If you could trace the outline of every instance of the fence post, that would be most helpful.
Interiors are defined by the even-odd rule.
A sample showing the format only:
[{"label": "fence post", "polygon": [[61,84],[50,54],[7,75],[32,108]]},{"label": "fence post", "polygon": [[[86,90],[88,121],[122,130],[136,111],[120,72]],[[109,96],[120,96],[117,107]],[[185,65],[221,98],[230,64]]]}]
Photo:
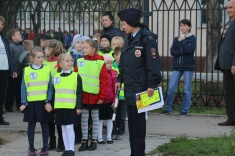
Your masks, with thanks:
[{"label": "fence post", "polygon": [[149,16],[152,16],[152,13],[149,12],[149,0],[144,0],[144,10],[142,14],[143,17],[144,15],[144,22],[143,20],[144,24],[149,25]]}]

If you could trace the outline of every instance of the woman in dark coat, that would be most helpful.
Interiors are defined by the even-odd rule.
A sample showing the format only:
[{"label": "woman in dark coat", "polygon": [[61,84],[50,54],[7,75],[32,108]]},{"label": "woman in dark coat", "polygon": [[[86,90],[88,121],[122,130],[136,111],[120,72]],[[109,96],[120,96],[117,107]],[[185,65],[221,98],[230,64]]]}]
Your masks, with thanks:
[{"label": "woman in dark coat", "polygon": [[101,34],[109,34],[111,37],[112,38],[115,36],[119,36],[124,37],[124,36],[120,29],[117,28],[113,26],[114,22],[114,17],[111,13],[111,11],[108,11],[104,13],[102,18],[103,30],[102,29]]},{"label": "woman in dark coat", "polygon": [[119,68],[120,73],[118,76],[118,78],[116,86],[118,90],[123,82],[125,85],[124,90],[125,102],[127,106],[128,123],[129,131],[129,138],[131,150],[131,156],[145,156],[145,146],[146,126],[146,122],[145,113],[138,113],[136,105],[136,101],[135,97],[136,93],[147,91],[149,97],[153,97],[154,89],[161,83],[160,63],[159,59],[158,48],[156,40],[156,35],[151,32],[147,27],[140,23],[141,11],[136,9],[127,9],[117,13],[122,23],[122,27],[128,35],[121,53]]}]

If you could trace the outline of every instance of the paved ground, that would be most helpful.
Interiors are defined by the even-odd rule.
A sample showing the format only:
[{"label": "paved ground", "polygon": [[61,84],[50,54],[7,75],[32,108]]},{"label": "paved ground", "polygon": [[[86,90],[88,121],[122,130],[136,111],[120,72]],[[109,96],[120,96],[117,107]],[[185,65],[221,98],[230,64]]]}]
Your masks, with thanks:
[{"label": "paved ground", "polygon": [[[179,117],[175,115],[161,116],[159,114],[149,113],[149,118],[147,122],[146,152],[147,153],[151,151],[156,147],[164,143],[169,142],[170,138],[180,136],[187,136],[195,138],[200,137],[218,136],[224,134],[230,134],[230,131],[234,128],[233,126],[225,127],[221,127],[217,126],[217,122],[222,122],[226,120],[226,117],[222,116],[221,117],[205,116],[195,116]],[[98,149],[94,152],[78,152],[77,150],[80,145],[75,145],[76,155],[83,156],[126,156],[130,155],[129,143],[128,138],[128,133],[127,130],[123,140],[119,140],[114,142],[114,144],[98,145]],[[27,155],[28,144],[26,135],[22,135],[22,136],[15,140],[0,147],[0,156],[20,156]],[[22,122],[23,114],[18,112],[11,113],[4,114],[5,120],[11,123],[9,126],[0,126],[0,130],[19,131],[26,131],[27,123]],[[40,128],[39,123],[36,128],[37,133],[35,136],[35,148],[39,149],[42,145],[42,141],[40,132]],[[55,151],[51,151],[49,156],[57,156],[62,154]]]}]

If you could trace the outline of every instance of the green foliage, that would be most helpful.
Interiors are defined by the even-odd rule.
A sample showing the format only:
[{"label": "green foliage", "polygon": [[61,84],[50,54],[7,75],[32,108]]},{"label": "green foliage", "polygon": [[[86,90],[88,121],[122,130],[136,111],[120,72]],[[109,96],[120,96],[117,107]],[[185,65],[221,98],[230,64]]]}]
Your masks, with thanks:
[{"label": "green foliage", "polygon": [[235,155],[235,150],[234,143],[235,133],[233,130],[229,136],[225,135],[218,137],[214,137],[195,139],[189,139],[185,137],[182,137],[172,138],[169,143],[166,143],[158,147],[153,151],[150,154],[162,153],[162,156],[230,156]]}]

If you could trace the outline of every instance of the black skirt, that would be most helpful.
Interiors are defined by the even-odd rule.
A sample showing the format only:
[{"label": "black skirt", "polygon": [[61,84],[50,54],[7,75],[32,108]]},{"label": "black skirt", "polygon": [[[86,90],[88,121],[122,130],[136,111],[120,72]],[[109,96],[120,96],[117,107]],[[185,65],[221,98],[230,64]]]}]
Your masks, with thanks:
[{"label": "black skirt", "polygon": [[82,104],[82,108],[90,110],[93,109],[99,109],[100,108],[100,104]]},{"label": "black skirt", "polygon": [[79,122],[78,119],[79,119],[77,113],[76,114],[76,109],[56,109],[56,115],[55,124],[58,125],[66,125],[75,124]]},{"label": "black skirt", "polygon": [[53,121],[52,114],[46,111],[45,106],[45,101],[37,101],[33,102],[28,102],[28,104],[25,109],[24,112],[24,116],[23,121],[26,122],[48,122]]},{"label": "black skirt", "polygon": [[107,120],[112,119],[113,111],[112,106],[111,108],[112,102],[109,103],[103,104],[100,105],[99,112],[99,119],[102,120]]}]

